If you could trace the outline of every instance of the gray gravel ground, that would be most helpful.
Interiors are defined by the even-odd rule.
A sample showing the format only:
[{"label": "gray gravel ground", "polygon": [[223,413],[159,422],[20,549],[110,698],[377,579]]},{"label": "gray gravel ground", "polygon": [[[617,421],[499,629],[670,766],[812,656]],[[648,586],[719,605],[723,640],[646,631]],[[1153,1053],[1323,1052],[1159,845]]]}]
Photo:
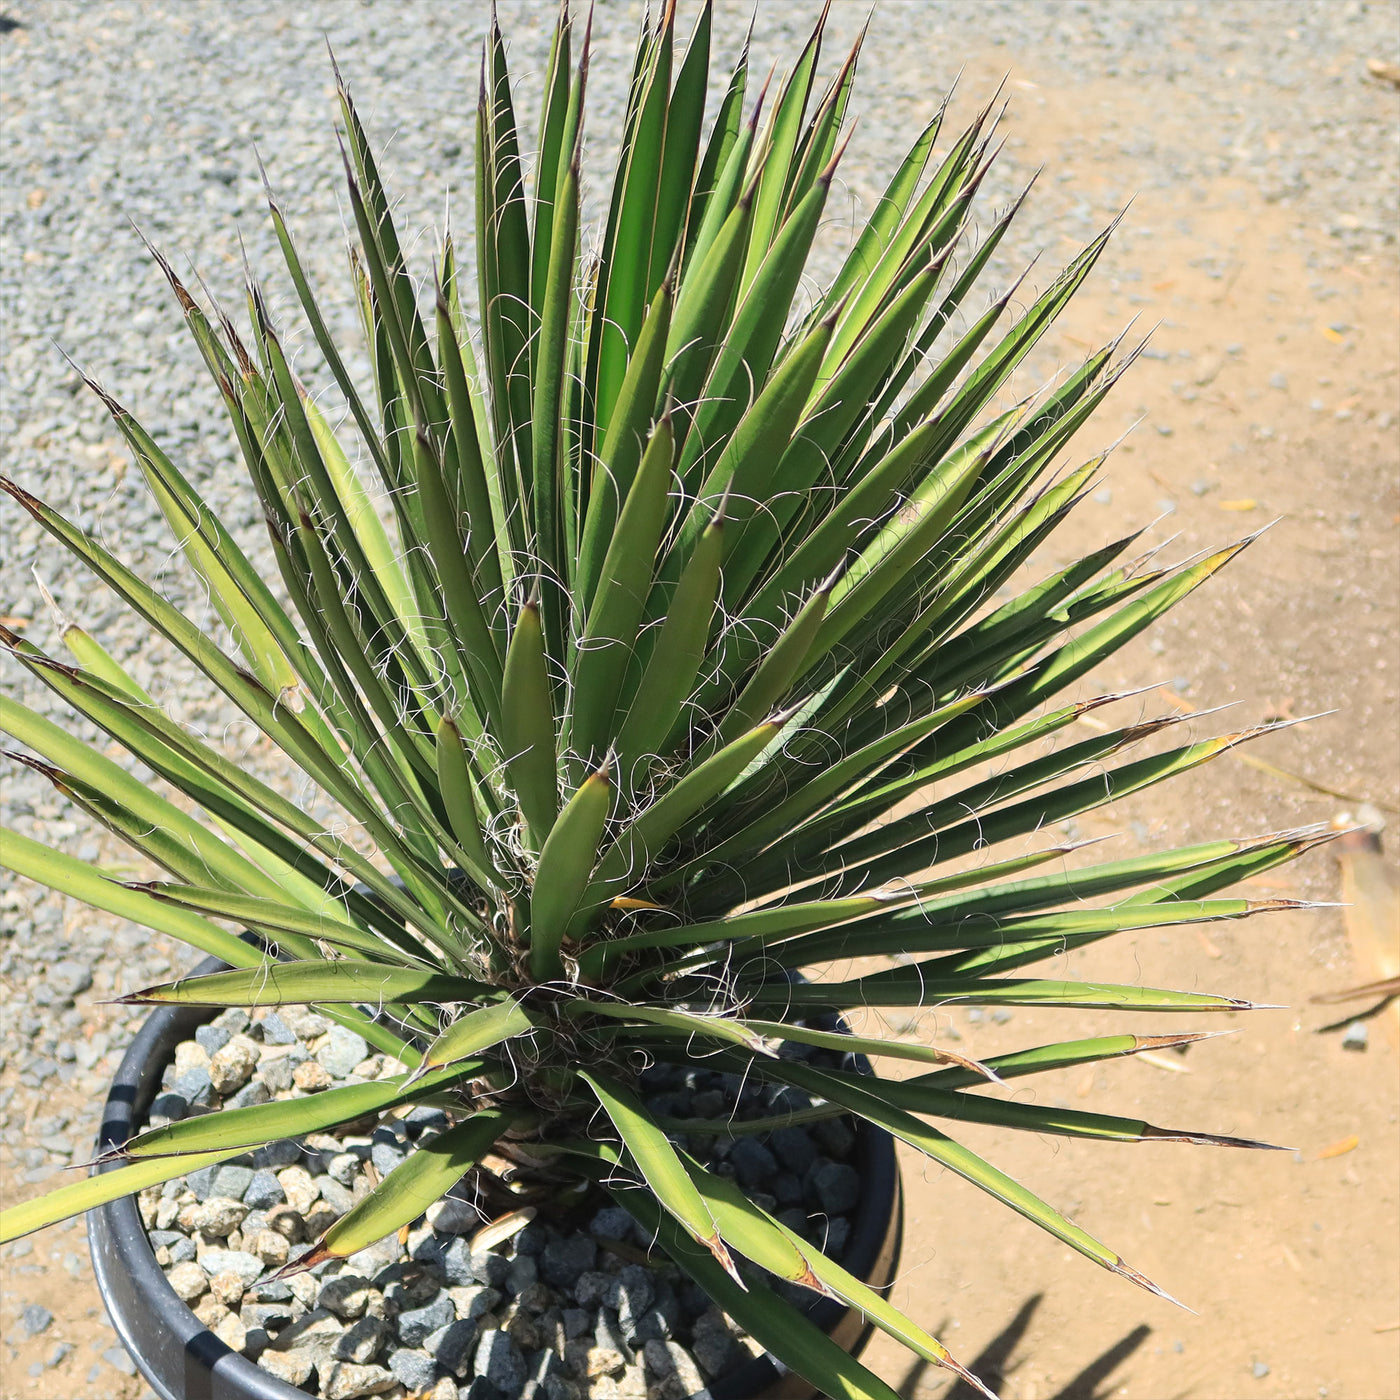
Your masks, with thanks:
[{"label": "gray gravel ground", "polygon": [[[101,408],[59,356],[59,345],[131,406],[190,474],[257,559],[267,557],[221,412],[163,283],[127,220],[201,272],[219,299],[240,305],[239,231],[287,323],[290,297],[261,208],[255,142],[339,329],[354,342],[353,310],[343,294],[343,219],[324,34],[329,36],[380,146],[405,227],[435,230],[417,251],[426,256],[445,222],[470,229],[469,147],[485,4],[373,3],[90,3],[14,0],[7,13],[23,27],[0,34],[0,316],[0,436],[6,473],[106,539],[172,598],[199,613],[200,600],[174,559],[162,522]],[[1151,124],[1105,130],[1105,149],[1131,156],[1139,187],[1189,190],[1195,180],[1226,174],[1255,184],[1313,233],[1357,252],[1393,250],[1396,232],[1395,119],[1364,78],[1364,57],[1397,58],[1400,11],[1390,2],[1274,0],[933,3],[892,2],[877,14],[857,85],[860,127],[843,171],[847,208],[866,205],[966,54],[1005,51],[1007,68],[1033,63],[1041,82],[1169,83],[1211,114],[1193,145],[1160,143]],[[191,954],[16,882],[0,892],[0,979],[8,1002],[0,1038],[0,1169],[29,1184],[86,1153],[108,1067],[140,1019],[95,1003],[189,964]],[[58,648],[30,575],[36,569],[64,609],[83,622],[186,722],[222,732],[235,750],[253,738],[234,716],[185,689],[181,669],[16,510],[0,510],[0,614],[32,620],[29,637]],[[34,775],[7,767],[0,780],[0,822],[89,860],[118,861],[120,853]],[[1081,200],[1052,173],[1028,206],[990,280],[996,282],[1037,250],[1096,231],[1132,189]],[[600,3],[589,101],[592,169],[606,169],[622,108],[639,6]],[[546,60],[553,5],[509,0],[499,6],[527,111]],[[755,72],[795,52],[817,6],[763,0],[754,27]],[[736,53],[748,18],[747,5],[719,4],[716,70]],[[986,188],[989,207],[1002,204],[1028,177],[1013,142]],[[848,45],[865,19],[864,5],[837,0],[828,56]],[[16,665],[5,664],[5,690],[45,714],[58,708]],[[94,1394],[130,1364],[99,1337],[89,1382]],[[26,1259],[20,1268],[87,1269],[77,1235],[50,1260]],[[1108,265],[1143,234],[1129,226]],[[990,94],[966,93],[962,112]]]}]

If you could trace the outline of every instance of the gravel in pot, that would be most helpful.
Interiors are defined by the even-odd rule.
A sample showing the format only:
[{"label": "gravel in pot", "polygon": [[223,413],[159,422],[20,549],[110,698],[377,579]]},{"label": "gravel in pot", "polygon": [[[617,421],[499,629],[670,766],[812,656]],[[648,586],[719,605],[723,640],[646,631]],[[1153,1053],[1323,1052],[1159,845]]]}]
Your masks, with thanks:
[{"label": "gravel in pot", "polygon": [[[136,1201],[141,1224],[164,1280],[210,1336],[278,1382],[330,1400],[376,1395],[444,1400],[583,1400],[583,1396],[667,1400],[758,1394],[777,1376],[771,1359],[660,1252],[626,1209],[596,1194],[552,1207],[497,1213],[474,1192],[470,1176],[409,1228],[352,1255],[285,1277],[274,1276],[410,1154],[451,1126],[446,1110],[422,1105],[389,1122],[285,1140],[145,1190]],[[873,1231],[872,1171],[887,1197],[894,1180],[892,1148],[841,1115],[764,1132],[680,1139],[708,1168],[733,1179],[785,1224],[855,1269],[871,1264],[869,1238],[848,1258],[854,1234],[881,1236],[880,1285],[891,1275],[899,1230],[887,1207]],[[387,1077],[404,1067],[305,1007],[227,1011],[174,1043],[141,1126]],[[802,1108],[791,1089],[711,1071],[656,1065],[641,1073],[639,1088],[653,1112],[677,1119],[712,1114],[729,1102],[736,1123]],[[748,1270],[751,1283],[785,1293],[829,1329],[840,1326],[846,1310],[782,1280]],[[832,1068],[851,1061],[833,1051],[790,1044],[783,1051]],[[846,1344],[863,1339],[860,1318]]]}]

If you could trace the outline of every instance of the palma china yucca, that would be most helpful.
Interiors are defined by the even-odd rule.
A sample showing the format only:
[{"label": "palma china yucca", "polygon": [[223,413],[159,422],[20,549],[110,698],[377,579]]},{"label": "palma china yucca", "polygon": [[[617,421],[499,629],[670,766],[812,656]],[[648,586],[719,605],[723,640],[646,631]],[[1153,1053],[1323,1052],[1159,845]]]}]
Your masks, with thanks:
[{"label": "palma china yucca", "polygon": [[[95,744],[1,696],[0,721],[26,762],[160,873],[129,883],[13,832],[2,843],[8,869],[221,959],[228,969],[143,990],[129,1001],[225,1008],[309,1004],[402,1065],[388,1077],[148,1127],[116,1150],[104,1170],[0,1214],[3,1240],[250,1150],[424,1103],[447,1109],[450,1126],[391,1172],[288,1267],[340,1259],[416,1221],[443,1193],[511,1166],[510,1199],[560,1216],[610,1200],[764,1348],[828,1396],[893,1398],[894,1392],[805,1317],[798,1296],[838,1298],[933,1364],[964,1370],[919,1324],[700,1158],[697,1143],[840,1115],[866,1122],[970,1182],[1119,1279],[1161,1292],[1118,1254],[958,1140],[964,1122],[1069,1137],[1262,1145],[1000,1096],[1003,1081],[1200,1038],[1122,1034],[1041,1045],[976,1063],[937,1043],[844,1032],[857,1013],[928,1007],[1077,1007],[1205,1013],[1248,1007],[1227,995],[1063,980],[1054,960],[1116,932],[1246,916],[1261,907],[1224,892],[1320,839],[1300,832],[1108,860],[1075,856],[1063,829],[1079,815],[1199,766],[1250,736],[1164,739],[1172,720],[1074,723],[1123,696],[1064,697],[1243,546],[1166,567],[1122,537],[1022,588],[1007,585],[1095,483],[1104,455],[1069,456],[1072,441],[1134,356],[1117,341],[1013,404],[1008,382],[1093,269],[1111,230],[1092,240],[1039,295],[986,292],[982,276],[1019,206],[978,214],[977,194],[998,144],[992,105],[956,131],[940,111],[914,141],[823,287],[806,280],[850,129],[858,49],[824,66],[821,25],[771,85],[741,56],[708,113],[712,12],[701,7],[685,40],[672,3],[642,23],[615,170],[597,229],[580,228],[590,50],[581,17],[560,12],[537,118],[519,119],[498,27],[486,36],[475,120],[473,257],[445,243],[414,266],[363,121],[336,72],[354,280],[370,374],[352,375],[275,197],[269,211],[324,392],[308,392],[254,270],[239,317],[190,289],[155,252],[228,414],[276,566],[255,562],[128,406],[94,383],[215,612],[194,621],[122,561],[120,521],[107,521],[110,548],[9,480],[5,491],[253,724],[280,755],[272,782],[172,718],[78,625],[63,660],[5,629],[6,652],[101,732]],[[776,1116],[668,1119],[641,1083],[653,1066],[717,1071],[790,1090]],[[898,1079],[860,1073],[813,1048],[912,1062]]]}]

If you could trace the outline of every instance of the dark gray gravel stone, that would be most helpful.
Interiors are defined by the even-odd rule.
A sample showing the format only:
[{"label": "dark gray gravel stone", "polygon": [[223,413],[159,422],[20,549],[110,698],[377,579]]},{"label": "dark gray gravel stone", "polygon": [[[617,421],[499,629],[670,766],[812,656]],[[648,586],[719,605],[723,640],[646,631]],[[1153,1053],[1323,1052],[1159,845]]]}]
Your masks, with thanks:
[{"label": "dark gray gravel stone", "polygon": [[859,1201],[861,1193],[861,1180],[858,1172],[846,1163],[828,1162],[817,1169],[812,1178],[813,1189],[821,1209],[832,1216],[852,1210]]},{"label": "dark gray gravel stone", "polygon": [[444,1370],[460,1378],[466,1376],[473,1349],[476,1344],[480,1329],[476,1321],[468,1318],[459,1319],[431,1333],[423,1342],[424,1348]]},{"label": "dark gray gravel stone", "polygon": [[470,1383],[459,1389],[459,1400],[503,1400],[503,1392],[485,1377],[479,1376],[473,1378]]},{"label": "dark gray gravel stone", "polygon": [[582,1273],[593,1267],[597,1254],[597,1247],[594,1241],[584,1236],[577,1235],[566,1238],[551,1240],[541,1255],[540,1271],[545,1281],[557,1288],[568,1290],[572,1288]]},{"label": "dark gray gravel stone", "polygon": [[197,1028],[195,1034],[195,1041],[212,1056],[232,1039],[232,1032],[228,1029],[211,1024],[207,1024]]},{"label": "dark gray gravel stone", "polygon": [[411,1137],[416,1137],[426,1129],[445,1130],[448,1125],[448,1117],[444,1110],[430,1106],[421,1106],[413,1109],[403,1120]]},{"label": "dark gray gravel stone", "polygon": [[387,1323],[377,1317],[367,1316],[354,1321],[334,1344],[333,1355],[337,1358],[357,1364],[369,1364],[375,1360],[390,1335],[390,1329]]},{"label": "dark gray gravel stone", "polygon": [[729,1161],[734,1166],[739,1182],[746,1187],[756,1186],[770,1179],[777,1171],[778,1163],[773,1153],[753,1136],[743,1136],[736,1141],[729,1155]]},{"label": "dark gray gravel stone", "polygon": [[456,1317],[454,1304],[446,1292],[440,1292],[431,1302],[424,1306],[404,1311],[397,1320],[397,1331],[400,1341],[407,1347],[420,1347],[431,1333],[450,1324]]},{"label": "dark gray gravel stone", "polygon": [[368,1055],[368,1045],[364,1038],[344,1026],[333,1025],[325,1043],[319,1050],[316,1057],[322,1065],[334,1078],[343,1079]]},{"label": "dark gray gravel stone", "polygon": [[522,1228],[515,1237],[514,1253],[518,1257],[539,1255],[553,1236],[553,1231],[541,1221],[532,1221]]},{"label": "dark gray gravel stone", "polygon": [[855,1150],[856,1139],[855,1129],[846,1115],[820,1120],[811,1127],[811,1134],[826,1155],[839,1161],[848,1161]]},{"label": "dark gray gravel stone", "polygon": [[259,1062],[258,1075],[261,1081],[274,1093],[284,1092],[292,1086],[294,1073],[297,1066],[309,1057],[304,1050],[297,1049],[286,1054],[274,1057],[265,1057]]},{"label": "dark gray gravel stone", "polygon": [[213,1103],[214,1093],[208,1069],[201,1067],[194,1067],[178,1077],[171,1086],[172,1091],[178,1094],[190,1105],[208,1106]]},{"label": "dark gray gravel stone", "polygon": [[[433,1238],[427,1240],[414,1251],[414,1257],[422,1262],[431,1263],[437,1266],[450,1286],[467,1286],[477,1281],[476,1261],[473,1260],[467,1240],[460,1235],[449,1239]],[[509,1262],[498,1255],[482,1256],[482,1259],[499,1259],[499,1265],[487,1265],[488,1271],[494,1275],[497,1283],[503,1282],[509,1270]]]},{"label": "dark gray gravel stone", "polygon": [[271,1330],[279,1330],[289,1324],[293,1317],[292,1307],[285,1301],[269,1301],[264,1298],[253,1301],[244,1301],[240,1309],[240,1318],[246,1326],[256,1326]]},{"label": "dark gray gravel stone", "polygon": [[406,1154],[403,1149],[393,1144],[381,1141],[373,1143],[371,1153],[371,1161],[381,1177],[386,1176],[404,1161]]},{"label": "dark gray gravel stone", "polygon": [[827,1223],[824,1239],[818,1241],[824,1251],[838,1260],[843,1253],[850,1234],[850,1219],[842,1214],[833,1218]]},{"label": "dark gray gravel stone", "polygon": [[152,1116],[178,1121],[186,1116],[189,1105],[182,1095],[172,1092],[166,1092],[157,1096],[152,1102],[150,1112]]},{"label": "dark gray gravel stone", "polygon": [[587,1270],[582,1273],[575,1282],[572,1289],[573,1299],[584,1309],[593,1308],[608,1300],[616,1284],[613,1275],[595,1270]]},{"label": "dark gray gravel stone", "polygon": [[242,1198],[245,1203],[257,1210],[266,1210],[285,1201],[285,1193],[274,1172],[267,1168],[261,1168],[254,1171]]},{"label": "dark gray gravel stone", "polygon": [[212,1187],[219,1167],[206,1167],[190,1173],[184,1178],[186,1184],[193,1193],[198,1201],[204,1201],[211,1195],[216,1194]]},{"label": "dark gray gravel stone", "polygon": [[767,1183],[769,1190],[774,1198],[780,1205],[789,1206],[802,1201],[804,1193],[801,1179],[792,1172],[781,1172]]},{"label": "dark gray gravel stone", "polygon": [[254,1077],[233,1095],[224,1102],[224,1108],[236,1108],[247,1107],[268,1102],[272,1096],[267,1084],[259,1078]]},{"label": "dark gray gravel stone", "polygon": [[474,1371],[476,1375],[490,1381],[497,1390],[509,1397],[517,1396],[523,1388],[528,1374],[524,1357],[514,1339],[504,1332],[490,1331],[483,1335],[474,1360]]},{"label": "dark gray gravel stone", "polygon": [[296,1043],[296,1035],[276,1011],[272,1011],[260,1022],[264,1044],[272,1046],[290,1045]]},{"label": "dark gray gravel stone", "polygon": [[268,1143],[254,1152],[253,1159],[255,1169],[265,1169],[273,1171],[298,1163],[301,1156],[301,1146],[295,1139],[282,1139]]},{"label": "dark gray gravel stone", "polygon": [[642,1316],[651,1306],[656,1293],[652,1271],[638,1264],[626,1264],[617,1276],[607,1300],[609,1305],[617,1311],[620,1323],[625,1333],[631,1333]]},{"label": "dark gray gravel stone", "polygon": [[608,1206],[599,1210],[590,1221],[589,1231],[600,1238],[618,1241],[625,1239],[631,1231],[633,1222],[630,1214],[625,1208],[617,1206]]},{"label": "dark gray gravel stone", "polygon": [[47,979],[48,984],[61,998],[72,998],[92,987],[93,975],[89,964],[75,960],[64,959],[49,965]]},{"label": "dark gray gravel stone", "polygon": [[46,1308],[39,1304],[32,1303],[25,1306],[21,1315],[21,1322],[27,1336],[35,1336],[46,1330],[51,1324],[53,1320],[53,1314]]},{"label": "dark gray gravel stone", "polygon": [[[471,1273],[463,1282],[479,1281],[495,1288],[504,1286],[509,1274],[509,1261],[499,1254],[489,1251],[479,1251],[474,1254],[468,1253],[466,1240],[460,1237],[453,1243],[462,1246],[457,1256],[458,1262],[465,1260]],[[450,1264],[454,1249],[450,1246],[444,1254],[444,1266]]]},{"label": "dark gray gravel stone", "polygon": [[507,1291],[513,1296],[519,1295],[536,1282],[538,1275],[538,1265],[535,1259],[529,1255],[523,1256],[518,1255],[510,1261],[510,1267],[506,1282]]},{"label": "dark gray gravel stone", "polygon": [[229,1163],[216,1168],[210,1194],[242,1201],[255,1175],[254,1169],[245,1166]]},{"label": "dark gray gravel stone", "polygon": [[437,1367],[432,1357],[423,1351],[404,1348],[390,1353],[387,1363],[389,1368],[403,1385],[414,1392],[428,1389],[436,1381]]},{"label": "dark gray gravel stone", "polygon": [[341,1273],[328,1278],[322,1283],[317,1299],[317,1306],[327,1310],[344,1320],[353,1320],[365,1313],[370,1299],[372,1286],[367,1278],[352,1273]]},{"label": "dark gray gravel stone", "polygon": [[794,1126],[777,1129],[769,1135],[768,1146],[777,1159],[791,1172],[801,1176],[819,1154],[810,1134],[803,1128]]}]

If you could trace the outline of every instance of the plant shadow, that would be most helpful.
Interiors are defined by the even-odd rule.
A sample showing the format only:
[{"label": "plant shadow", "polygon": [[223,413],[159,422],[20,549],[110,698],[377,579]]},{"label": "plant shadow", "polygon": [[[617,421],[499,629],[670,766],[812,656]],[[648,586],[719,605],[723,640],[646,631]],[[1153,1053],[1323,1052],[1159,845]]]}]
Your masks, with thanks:
[{"label": "plant shadow", "polygon": [[[1106,1400],[1112,1387],[1102,1388],[1114,1371],[1150,1336],[1151,1328],[1141,1323],[1090,1363],[1047,1400]],[[1043,1295],[1036,1294],[1027,1299],[1016,1315],[968,1366],[969,1370],[994,1390],[1014,1368],[1011,1358],[1042,1300]],[[931,1363],[921,1359],[914,1363],[896,1388],[904,1400],[914,1400],[918,1388]],[[975,1389],[959,1379],[941,1400],[984,1400]]]}]

